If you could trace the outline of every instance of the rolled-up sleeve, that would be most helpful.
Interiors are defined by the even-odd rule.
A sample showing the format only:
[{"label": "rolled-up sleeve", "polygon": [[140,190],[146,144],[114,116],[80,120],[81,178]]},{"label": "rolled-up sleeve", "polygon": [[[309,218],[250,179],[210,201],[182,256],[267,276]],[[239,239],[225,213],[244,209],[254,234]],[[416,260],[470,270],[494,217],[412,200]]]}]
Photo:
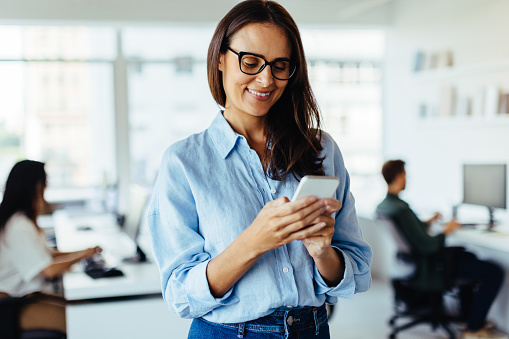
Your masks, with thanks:
[{"label": "rolled-up sleeve", "polygon": [[184,167],[170,147],[165,153],[153,192],[148,214],[148,222],[154,254],[160,271],[163,296],[170,309],[183,318],[193,318],[202,316],[218,307],[239,302],[231,289],[221,298],[214,298],[210,291],[206,274],[206,269],[211,256],[204,251],[204,239],[199,233],[199,221],[193,196]]},{"label": "rolled-up sleeve", "polygon": [[337,191],[337,197],[342,203],[342,209],[335,214],[335,232],[333,236],[331,245],[343,256],[345,267],[343,278],[339,284],[331,287],[326,284],[315,265],[314,273],[315,287],[316,294],[325,293],[327,296],[327,301],[332,303],[336,302],[336,297],[347,298],[352,298],[355,293],[367,291],[371,285],[371,274],[370,269],[372,257],[372,251],[370,246],[363,238],[358,221],[355,206],[355,200],[350,191],[350,179],[348,173],[345,168],[341,153],[335,142],[329,137],[330,143],[325,145],[324,150],[328,152],[327,166],[326,170],[331,172],[326,175],[334,175],[340,177],[340,184]]}]

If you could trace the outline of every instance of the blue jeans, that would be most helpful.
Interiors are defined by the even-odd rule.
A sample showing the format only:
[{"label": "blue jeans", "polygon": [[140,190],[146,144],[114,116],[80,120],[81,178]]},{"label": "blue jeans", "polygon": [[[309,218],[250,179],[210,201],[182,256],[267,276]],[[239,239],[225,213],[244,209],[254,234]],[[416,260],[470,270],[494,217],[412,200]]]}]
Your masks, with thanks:
[{"label": "blue jeans", "polygon": [[280,308],[268,315],[264,317],[243,323],[213,323],[201,318],[194,319],[189,330],[188,339],[231,339],[235,338],[256,339],[330,339],[329,329],[327,316],[325,305],[317,307],[292,308],[288,309]]}]

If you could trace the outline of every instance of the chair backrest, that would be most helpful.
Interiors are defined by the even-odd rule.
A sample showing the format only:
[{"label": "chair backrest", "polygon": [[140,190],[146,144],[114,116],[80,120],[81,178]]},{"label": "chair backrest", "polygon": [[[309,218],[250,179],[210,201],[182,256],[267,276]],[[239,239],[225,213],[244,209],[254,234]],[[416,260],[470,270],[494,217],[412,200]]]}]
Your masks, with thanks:
[{"label": "chair backrest", "polygon": [[399,279],[410,278],[416,272],[416,265],[413,260],[413,256],[411,248],[398,230],[394,222],[390,217],[377,213],[376,220],[375,219],[377,225],[381,230],[382,235],[385,239],[385,241],[391,248],[392,253],[391,256],[392,260],[389,274],[392,279]]},{"label": "chair backrest", "polygon": [[21,307],[25,302],[25,298],[4,297],[6,298],[0,298],[0,330],[1,338],[6,339],[18,339],[20,334],[19,323],[19,311]]},{"label": "chair backrest", "polygon": [[412,253],[411,247],[409,246],[407,242],[400,233],[397,228],[393,220],[389,217],[381,214],[377,214],[377,222],[383,227],[388,230],[394,239],[397,246],[398,252],[411,255]]},{"label": "chair backrest", "polygon": [[34,299],[30,297],[0,297],[0,339],[66,339],[66,334],[58,331],[43,329],[26,330],[22,331],[19,325],[19,315],[21,307],[26,304],[34,301]]}]

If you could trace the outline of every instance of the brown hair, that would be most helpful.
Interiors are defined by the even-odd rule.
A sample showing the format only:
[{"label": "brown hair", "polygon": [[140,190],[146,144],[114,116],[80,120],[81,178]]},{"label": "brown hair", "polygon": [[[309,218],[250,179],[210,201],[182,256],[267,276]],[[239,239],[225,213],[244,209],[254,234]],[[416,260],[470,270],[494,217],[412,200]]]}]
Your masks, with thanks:
[{"label": "brown hair", "polygon": [[385,162],[382,168],[382,174],[387,184],[391,184],[399,174],[403,173],[405,170],[405,162],[401,160],[390,160],[386,162]]},{"label": "brown hair", "polygon": [[324,175],[323,164],[324,157],[319,156],[322,149],[321,143],[320,114],[319,109],[309,83],[307,68],[303,47],[299,31],[294,21],[288,12],[280,5],[274,1],[254,0],[246,0],[233,7],[219,23],[210,42],[207,60],[208,82],[213,97],[217,104],[224,107],[226,100],[226,94],[223,87],[222,73],[219,69],[219,63],[220,55],[226,53],[231,39],[241,28],[251,23],[269,23],[277,26],[284,31],[291,45],[291,58],[297,65],[297,69],[287,85],[281,97],[268,112],[265,129],[270,146],[265,152],[267,173],[272,179],[284,181],[290,172],[297,179],[305,175]]}]

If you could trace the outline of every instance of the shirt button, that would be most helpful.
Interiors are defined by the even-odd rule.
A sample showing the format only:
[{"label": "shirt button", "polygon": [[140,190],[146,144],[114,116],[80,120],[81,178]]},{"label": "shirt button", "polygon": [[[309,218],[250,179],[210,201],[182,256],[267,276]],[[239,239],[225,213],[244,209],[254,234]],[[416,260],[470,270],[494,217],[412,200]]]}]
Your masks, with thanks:
[{"label": "shirt button", "polygon": [[270,192],[273,194],[277,193],[276,192],[276,189],[274,188],[272,188]]},{"label": "shirt button", "polygon": [[287,324],[291,326],[292,325],[294,321],[293,316],[289,316],[287,319]]},{"label": "shirt button", "polygon": [[288,273],[289,272],[289,268],[287,267],[285,267],[281,270],[285,273]]}]

